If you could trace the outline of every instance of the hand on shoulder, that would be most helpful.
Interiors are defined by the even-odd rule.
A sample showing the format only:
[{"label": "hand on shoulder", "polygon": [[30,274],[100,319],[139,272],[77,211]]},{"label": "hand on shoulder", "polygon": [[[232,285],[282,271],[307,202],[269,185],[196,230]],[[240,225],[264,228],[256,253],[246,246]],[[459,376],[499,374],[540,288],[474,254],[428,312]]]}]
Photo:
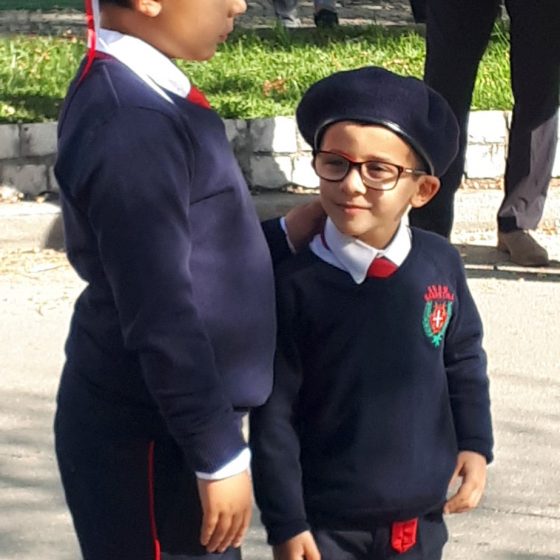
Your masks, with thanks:
[{"label": "hand on shoulder", "polygon": [[315,235],[322,231],[326,219],[326,215],[318,197],[310,202],[299,205],[291,209],[285,216],[285,221],[288,238],[293,247],[298,251],[307,245]]}]

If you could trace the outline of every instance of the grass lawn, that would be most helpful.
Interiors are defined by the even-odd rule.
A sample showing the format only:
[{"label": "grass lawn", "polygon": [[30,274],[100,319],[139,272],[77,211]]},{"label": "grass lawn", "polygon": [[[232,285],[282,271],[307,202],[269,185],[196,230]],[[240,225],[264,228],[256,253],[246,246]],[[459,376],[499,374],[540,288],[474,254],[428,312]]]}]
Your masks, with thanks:
[{"label": "grass lawn", "polygon": [[49,10],[65,8],[71,8],[83,10],[84,4],[83,0],[0,0],[0,10],[15,10],[19,9],[32,10]]},{"label": "grass lawn", "polygon": [[[392,32],[378,28],[352,28],[344,27],[329,33],[311,29],[288,33],[280,29],[256,32],[237,31],[209,63],[180,63],[193,82],[205,92],[215,109],[225,118],[250,118],[292,114],[301,95],[310,84],[334,71],[372,64],[383,66],[399,73],[421,77],[424,57],[424,38],[413,32]],[[35,122],[55,120],[67,87],[85,50],[83,41],[75,37],[61,38],[16,36],[0,38],[0,122]],[[509,67],[506,38],[503,31],[497,29],[480,69],[473,102],[473,109],[510,109],[512,104],[509,82]]]}]

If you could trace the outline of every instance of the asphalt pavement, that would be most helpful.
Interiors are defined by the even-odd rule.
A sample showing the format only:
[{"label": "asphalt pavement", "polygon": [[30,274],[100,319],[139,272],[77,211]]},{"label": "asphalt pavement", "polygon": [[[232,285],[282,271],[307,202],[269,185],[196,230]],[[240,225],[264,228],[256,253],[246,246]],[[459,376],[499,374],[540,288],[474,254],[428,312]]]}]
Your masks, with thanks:
[{"label": "asphalt pavement", "polygon": [[[478,511],[449,517],[450,539],[444,560],[560,560],[560,320],[560,238],[556,220],[550,215],[536,237],[547,247],[554,262],[546,269],[525,269],[511,265],[504,254],[495,250],[495,233],[484,218],[500,193],[460,193],[457,205],[460,215],[453,239],[463,254],[472,290],[483,317],[486,332],[485,345],[488,353],[496,440],[496,462],[490,467],[487,493]],[[35,247],[30,239],[45,239],[52,224],[28,219],[25,225],[21,217],[19,235],[24,242],[3,242],[0,249],[0,299],[3,311],[0,326],[0,427],[0,560],[77,560],[80,556],[61,490],[53,452],[52,425],[55,392],[63,359],[63,345],[74,300],[83,285],[68,265],[64,253]],[[244,560],[267,560],[271,557],[256,513],[245,548]],[[8,239],[7,227],[13,231],[16,212],[12,211],[12,221],[0,218],[0,239]],[[275,206],[260,197],[260,209],[274,210],[286,203],[282,198]],[[550,207],[555,210],[559,197],[554,189]]]}]

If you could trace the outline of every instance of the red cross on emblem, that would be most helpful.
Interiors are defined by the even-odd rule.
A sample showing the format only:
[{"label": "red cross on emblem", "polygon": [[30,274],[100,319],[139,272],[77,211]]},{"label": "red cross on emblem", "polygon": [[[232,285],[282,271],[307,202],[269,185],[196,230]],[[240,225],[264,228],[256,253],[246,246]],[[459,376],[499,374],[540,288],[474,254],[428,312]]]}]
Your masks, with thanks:
[{"label": "red cross on emblem", "polygon": [[434,334],[438,334],[446,323],[447,315],[447,309],[445,303],[436,303],[433,308],[432,312],[429,317],[429,321],[431,329]]}]

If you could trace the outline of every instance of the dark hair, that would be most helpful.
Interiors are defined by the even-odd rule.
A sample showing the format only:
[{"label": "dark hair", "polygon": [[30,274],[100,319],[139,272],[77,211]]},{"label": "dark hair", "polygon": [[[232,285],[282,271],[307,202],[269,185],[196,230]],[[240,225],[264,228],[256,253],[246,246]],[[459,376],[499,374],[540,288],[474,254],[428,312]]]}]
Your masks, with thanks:
[{"label": "dark hair", "polygon": [[127,8],[130,7],[130,0],[100,0],[100,4],[114,4],[123,7]]}]

